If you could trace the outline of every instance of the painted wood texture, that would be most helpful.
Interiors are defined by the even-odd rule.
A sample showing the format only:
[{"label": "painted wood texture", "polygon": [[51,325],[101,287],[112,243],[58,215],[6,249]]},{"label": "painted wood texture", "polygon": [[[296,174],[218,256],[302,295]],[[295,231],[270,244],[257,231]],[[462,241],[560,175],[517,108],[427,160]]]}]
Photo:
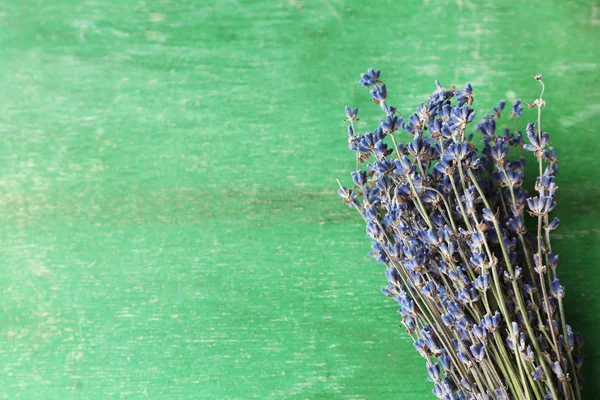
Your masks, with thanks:
[{"label": "painted wood texture", "polygon": [[369,246],[361,220],[337,199],[335,177],[347,182],[354,162],[346,146],[343,106],[361,106],[360,130],[374,129],[381,115],[358,84],[359,73],[371,66],[382,69],[394,103],[407,113],[424,100],[438,78],[447,86],[474,83],[478,113],[483,116],[499,99],[533,101],[540,89],[528,74],[543,73],[547,86],[544,125],[561,157],[557,215],[563,221],[552,244],[561,255],[560,275],[566,290],[567,319],[585,338],[587,398],[594,399],[599,390],[600,274],[600,191],[598,183],[599,67],[600,7],[596,1],[308,1],[212,1],[5,0],[0,2],[0,225],[0,398],[13,399],[326,399],[432,399],[423,363],[400,328],[395,302],[379,294],[385,283],[382,267],[368,257]]}]

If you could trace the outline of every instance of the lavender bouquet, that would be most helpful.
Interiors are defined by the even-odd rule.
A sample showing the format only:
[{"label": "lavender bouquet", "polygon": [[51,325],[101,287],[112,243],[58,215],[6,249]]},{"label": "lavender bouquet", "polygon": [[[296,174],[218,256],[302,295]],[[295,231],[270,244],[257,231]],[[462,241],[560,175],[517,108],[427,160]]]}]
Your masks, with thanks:
[{"label": "lavender bouquet", "polygon": [[[357,170],[351,173],[353,188],[340,187],[338,193],[350,207],[356,209],[366,223],[366,234],[373,242],[371,256],[386,266],[388,285],[382,292],[398,301],[404,327],[413,340],[415,349],[425,358],[429,380],[434,383],[433,394],[440,399],[580,399],[582,358],[578,352],[583,342],[565,321],[562,299],[566,293],[557,276],[558,257],[552,250],[550,234],[559,224],[558,218],[550,219],[549,214],[555,207],[557,160],[555,149],[549,146],[549,134],[541,130],[544,86],[540,75],[534,77],[542,86],[540,96],[528,107],[537,108],[537,123],[529,123],[525,130],[528,143],[524,142],[517,120],[524,110],[520,98],[512,106],[510,128],[498,129],[505,105],[503,100],[472,129],[470,125],[474,119],[472,86],[468,83],[463,90],[445,89],[436,80],[436,89],[426,102],[420,104],[415,113],[406,118],[387,102],[387,89],[378,70],[369,69],[361,78],[360,84],[369,88],[373,100],[386,114],[373,132],[358,135],[353,125],[359,110],[346,107],[350,150],[356,152]],[[532,152],[540,170],[534,184],[537,195],[532,196],[523,188],[525,161],[523,151]],[[478,152],[471,130],[482,134],[482,150]],[[397,141],[395,135],[401,129],[409,134],[407,143]]]}]

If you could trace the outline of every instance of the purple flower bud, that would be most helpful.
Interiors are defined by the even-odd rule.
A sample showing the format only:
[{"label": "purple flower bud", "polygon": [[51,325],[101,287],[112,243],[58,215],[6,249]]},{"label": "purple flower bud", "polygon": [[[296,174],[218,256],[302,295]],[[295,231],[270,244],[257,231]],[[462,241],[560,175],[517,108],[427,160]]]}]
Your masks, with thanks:
[{"label": "purple flower bud", "polygon": [[563,285],[562,287],[556,277],[552,282],[550,286],[550,289],[552,296],[558,299],[562,299],[563,298],[565,293]]},{"label": "purple flower bud", "polygon": [[501,113],[505,107],[506,101],[501,99],[497,105],[493,107],[493,111],[494,115],[496,118],[500,118],[501,117]]},{"label": "purple flower bud", "polygon": [[514,277],[515,279],[519,279],[521,276],[522,270],[520,266],[515,266],[514,273]]},{"label": "purple flower bud", "polygon": [[474,264],[474,265],[479,268],[483,268],[487,265],[487,260],[486,256],[482,253],[477,252],[473,252],[473,256],[470,258],[470,262]]},{"label": "purple flower bud", "polygon": [[488,314],[484,315],[484,317],[481,322],[482,326],[483,326],[491,333],[495,332],[498,329],[501,318],[501,315],[497,310],[493,316],[491,316]]},{"label": "purple flower bud", "polygon": [[338,194],[350,208],[351,207],[357,206],[356,202],[357,202],[355,193],[352,190],[342,186],[337,191]]},{"label": "purple flower bud", "polygon": [[521,215],[515,215],[510,219],[509,219],[507,223],[507,227],[513,232],[517,233],[518,234],[522,234],[526,233],[526,229],[523,223],[523,219],[522,219]]},{"label": "purple flower bud", "polygon": [[442,365],[445,371],[449,371],[451,369],[452,365],[452,361],[450,356],[446,353],[445,353],[439,356],[438,359]]},{"label": "purple flower bud", "polygon": [[486,337],[488,332],[487,331],[487,330],[477,325],[473,325],[472,327],[472,331],[475,336],[479,339],[482,339]]},{"label": "purple flower bud", "polygon": [[542,133],[539,137],[535,131],[535,123],[529,123],[526,129],[527,136],[531,144],[525,145],[523,147],[525,150],[534,152],[538,158],[543,158],[543,151],[549,139],[549,135],[546,133]]},{"label": "purple flower bud", "polygon": [[483,292],[487,291],[490,286],[489,278],[489,274],[487,273],[483,273],[483,274],[476,278],[474,282],[473,281],[473,286],[478,290],[482,292]]},{"label": "purple flower bud", "polygon": [[385,121],[381,119],[380,123],[380,127],[384,133],[389,134],[395,131],[401,127],[402,125],[402,118],[398,118],[397,116],[393,115],[387,115]]},{"label": "purple flower bud", "polygon": [[564,375],[563,370],[559,362],[552,362],[551,365],[552,370],[559,380],[561,381],[565,379]]},{"label": "purple flower bud", "polygon": [[521,99],[517,99],[515,103],[512,106],[512,116],[513,118],[517,118],[518,116],[522,115],[523,108]]},{"label": "purple flower bud", "polygon": [[462,107],[465,103],[470,106],[473,102],[473,98],[472,94],[473,90],[471,84],[467,83],[463,91],[457,91],[456,94],[456,98],[458,102],[458,107]]},{"label": "purple flower bud", "polygon": [[531,363],[533,363],[535,360],[535,355],[533,351],[532,350],[531,346],[527,346],[524,351],[521,351],[522,358]]},{"label": "purple flower bud", "polygon": [[366,183],[367,179],[367,172],[363,170],[359,170],[351,172],[351,176],[354,183],[355,184],[359,186],[363,186]]},{"label": "purple flower bud", "polygon": [[496,127],[496,122],[493,115],[488,115],[483,118],[484,119],[475,126],[475,130],[479,131],[487,138],[491,138],[495,135]]},{"label": "purple flower bud", "polygon": [[422,339],[420,339],[413,343],[415,348],[419,353],[419,354],[425,358],[428,358],[429,352],[429,350],[426,344],[425,343]]},{"label": "purple flower bud", "polygon": [[575,343],[574,334],[570,325],[566,325],[567,338],[566,343],[571,349],[573,347]]},{"label": "purple flower bud", "polygon": [[[355,134],[353,129],[352,126],[348,126],[347,133],[348,131],[349,140],[349,144],[352,138],[353,139]],[[356,150],[352,148],[351,148],[351,150]]]},{"label": "purple flower bud", "polygon": [[493,222],[496,221],[496,217],[490,209],[484,208],[482,211],[482,216],[485,221]]},{"label": "purple flower bud", "polygon": [[463,363],[467,365],[469,368],[472,364],[472,363],[468,356],[464,353],[459,351],[457,354],[457,358]]},{"label": "purple flower bud", "polygon": [[442,87],[442,86],[438,80],[435,81],[436,89],[432,95],[430,96],[429,101],[431,103],[439,104],[444,102],[454,96],[454,88],[450,90],[448,90]]},{"label": "purple flower bud", "polygon": [[544,381],[545,379],[545,375],[541,366],[535,368],[531,373],[535,381]]},{"label": "purple flower bud", "polygon": [[345,114],[347,118],[346,121],[354,121],[359,119],[357,117],[356,119],[358,112],[358,108],[356,108],[353,110],[349,109],[351,108],[347,106],[345,108]]},{"label": "purple flower bud", "polygon": [[504,158],[508,155],[509,147],[501,143],[497,143],[496,145],[490,145],[489,149],[490,151],[490,156],[497,162],[504,160]]},{"label": "purple flower bud", "polygon": [[511,324],[511,334],[513,337],[517,337],[519,334],[519,325],[515,322],[513,321]]},{"label": "purple flower bud", "polygon": [[435,299],[438,295],[439,291],[438,291],[437,287],[433,281],[429,281],[426,285],[423,286],[422,291],[425,295],[431,299]]},{"label": "purple flower bud", "polygon": [[530,214],[534,216],[543,216],[547,214],[553,210],[557,203],[553,201],[553,197],[549,196],[542,196],[540,197],[531,197],[526,200],[530,209]]},{"label": "purple flower bud", "polygon": [[386,101],[387,97],[387,89],[384,83],[382,85],[371,90],[370,92],[372,96],[373,100],[376,104],[384,103]]},{"label": "purple flower bud", "polygon": [[459,300],[465,304],[471,304],[479,300],[480,296],[476,289],[471,288],[461,288],[458,297]]},{"label": "purple flower bud", "polygon": [[405,156],[398,160],[394,160],[394,173],[403,176],[412,172],[413,170],[413,165],[411,165],[410,160],[406,157]]},{"label": "purple flower bud", "polygon": [[557,218],[554,218],[546,228],[546,229],[550,231],[555,230],[558,226],[560,222],[561,221]]},{"label": "purple flower bud", "polygon": [[461,384],[465,389],[470,390],[471,390],[472,385],[471,387],[471,385],[468,381],[463,378],[461,378]]},{"label": "purple flower bud", "polygon": [[442,314],[441,317],[443,323],[447,326],[453,326],[455,322],[455,318],[454,317],[452,314]]},{"label": "purple flower bud", "polygon": [[503,388],[498,388],[494,390],[495,395],[497,400],[507,400],[508,398],[508,394],[507,394],[505,389]]},{"label": "purple flower bud", "polygon": [[380,70],[374,71],[373,68],[369,68],[366,74],[361,74],[361,78],[360,83],[362,86],[369,87],[375,84],[380,82],[379,80],[380,74]]},{"label": "purple flower bud", "polygon": [[405,315],[407,316],[403,316],[403,323],[406,328],[407,332],[412,335],[415,331],[417,329],[416,320],[415,318],[409,315]]},{"label": "purple flower bud", "polygon": [[481,343],[477,343],[474,345],[470,346],[470,350],[473,356],[477,362],[479,362],[483,361],[483,359],[486,353],[485,348]]},{"label": "purple flower bud", "polygon": [[427,371],[429,376],[429,380],[435,382],[441,381],[440,380],[440,376],[441,372],[440,369],[439,364],[435,364],[427,367]]}]

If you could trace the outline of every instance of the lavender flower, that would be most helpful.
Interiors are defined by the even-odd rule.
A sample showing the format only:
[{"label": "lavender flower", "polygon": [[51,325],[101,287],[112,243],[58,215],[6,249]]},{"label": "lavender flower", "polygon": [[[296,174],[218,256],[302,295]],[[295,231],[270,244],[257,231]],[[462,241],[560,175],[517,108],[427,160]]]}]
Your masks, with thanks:
[{"label": "lavender flower", "polygon": [[[549,218],[555,207],[557,152],[548,146],[550,135],[539,129],[542,108],[546,105],[541,95],[531,106],[538,108],[538,123],[527,124],[525,145],[515,119],[523,114],[521,99],[512,104],[510,117],[514,120],[515,130],[503,126],[502,113],[506,104],[503,99],[474,128],[473,87],[468,83],[463,90],[446,89],[436,80],[434,93],[405,120],[396,116],[396,108],[388,104],[388,93],[379,70],[370,69],[360,78],[360,85],[370,88],[371,99],[386,113],[374,131],[358,134],[353,129],[359,109],[345,108],[346,121],[350,123],[348,145],[362,166],[351,173],[353,188],[340,187],[338,193],[349,207],[359,212],[366,223],[366,234],[372,241],[371,257],[386,266],[387,287],[381,289],[385,295],[397,299],[404,329],[412,337],[416,351],[425,358],[428,378],[433,384],[433,394],[440,399],[530,399],[553,398],[580,399],[582,356],[578,353],[583,341],[565,322],[562,301],[566,293],[557,276],[559,258],[552,250],[549,234],[559,226],[559,220]],[[510,153],[523,149],[533,153],[539,169],[532,196],[523,187],[525,176],[525,158]],[[479,153],[471,131],[481,132],[482,149]],[[526,217],[537,221],[537,231],[528,231]],[[405,142],[396,142],[401,128],[410,134]],[[535,79],[543,86],[541,75]]]},{"label": "lavender flower", "polygon": [[347,119],[344,121],[356,121],[360,119],[356,118],[358,113],[358,108],[356,108],[353,110],[349,109],[351,108],[347,106],[345,108],[345,114]]},{"label": "lavender flower", "polygon": [[458,107],[462,107],[465,103],[469,106],[473,103],[473,99],[472,92],[473,92],[472,87],[470,83],[467,83],[464,89],[464,90],[456,92],[456,96],[458,103]]},{"label": "lavender flower", "polygon": [[381,82],[379,80],[380,74],[380,70],[375,71],[373,68],[368,68],[368,70],[366,74],[361,74],[361,78],[360,83],[362,86],[369,87]]},{"label": "lavender flower", "polygon": [[501,117],[501,113],[503,110],[505,106],[506,102],[505,100],[501,100],[497,105],[493,107],[493,113],[496,118],[500,118]]},{"label": "lavender flower", "polygon": [[523,109],[522,103],[521,99],[517,99],[515,103],[512,106],[512,117],[515,118],[516,118],[522,115]]},{"label": "lavender flower", "polygon": [[381,86],[371,90],[370,92],[375,103],[380,104],[378,103],[384,102],[386,101],[387,95],[387,90],[385,84],[381,85]]}]

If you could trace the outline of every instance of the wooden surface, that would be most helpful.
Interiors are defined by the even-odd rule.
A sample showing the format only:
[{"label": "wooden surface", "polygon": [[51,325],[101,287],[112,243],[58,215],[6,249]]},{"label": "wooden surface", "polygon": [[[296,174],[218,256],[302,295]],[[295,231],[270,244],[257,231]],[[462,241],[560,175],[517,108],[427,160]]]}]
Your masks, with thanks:
[{"label": "wooden surface", "polygon": [[[424,100],[438,78],[447,86],[473,83],[480,116],[501,98],[533,101],[539,90],[530,73],[543,73],[547,86],[544,128],[550,132],[562,161],[556,214],[563,221],[552,244],[561,255],[560,276],[565,287],[568,321],[585,337],[587,399],[597,399],[600,355],[600,224],[598,172],[600,109],[599,72],[600,4],[596,1],[466,1],[212,1],[0,0],[0,244],[0,398],[13,399],[327,399],[433,399],[423,363],[398,325],[397,305],[378,291],[386,284],[382,267],[370,259],[362,221],[337,199],[335,177],[347,182],[354,162],[346,146],[343,106],[361,106],[359,130],[374,129],[381,115],[356,81],[369,65],[382,69],[393,103],[407,113]],[[534,117],[527,109],[522,123]]]}]

